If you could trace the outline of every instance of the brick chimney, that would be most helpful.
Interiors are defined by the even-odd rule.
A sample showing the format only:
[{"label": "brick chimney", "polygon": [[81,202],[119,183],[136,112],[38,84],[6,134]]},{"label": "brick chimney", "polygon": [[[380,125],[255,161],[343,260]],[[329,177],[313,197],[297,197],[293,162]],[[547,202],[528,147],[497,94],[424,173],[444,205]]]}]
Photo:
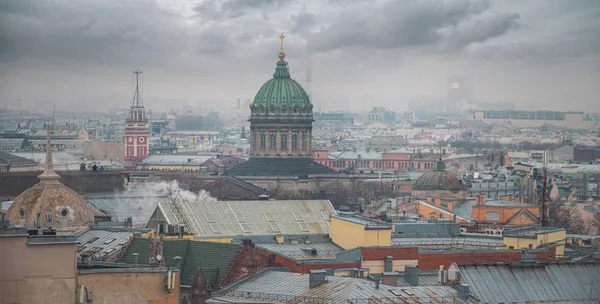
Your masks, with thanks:
[{"label": "brick chimney", "polygon": [[450,201],[448,202],[447,203],[447,209],[450,211],[452,211],[454,203],[455,202]]},{"label": "brick chimney", "polygon": [[434,200],[434,202],[435,206],[440,207],[441,207],[441,199],[437,198]]},{"label": "brick chimney", "polygon": [[476,197],[476,205],[479,206],[485,205],[486,199],[486,194],[478,194]]}]

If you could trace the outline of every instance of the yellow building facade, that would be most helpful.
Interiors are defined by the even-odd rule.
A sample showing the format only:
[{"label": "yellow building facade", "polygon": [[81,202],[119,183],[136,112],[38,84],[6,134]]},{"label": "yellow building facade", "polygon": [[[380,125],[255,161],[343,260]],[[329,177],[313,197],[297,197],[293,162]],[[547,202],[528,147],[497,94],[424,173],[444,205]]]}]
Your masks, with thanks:
[{"label": "yellow building facade", "polygon": [[566,241],[566,230],[563,228],[537,227],[529,227],[527,228],[509,230],[505,230],[504,235],[504,244],[506,248],[519,249],[534,249],[540,247],[545,247],[556,246],[556,256],[564,256],[565,245]]},{"label": "yellow building facade", "polygon": [[356,217],[333,216],[330,218],[329,229],[329,235],[333,243],[347,250],[358,247],[375,246],[391,246],[391,235],[393,231],[393,226],[389,223]]}]

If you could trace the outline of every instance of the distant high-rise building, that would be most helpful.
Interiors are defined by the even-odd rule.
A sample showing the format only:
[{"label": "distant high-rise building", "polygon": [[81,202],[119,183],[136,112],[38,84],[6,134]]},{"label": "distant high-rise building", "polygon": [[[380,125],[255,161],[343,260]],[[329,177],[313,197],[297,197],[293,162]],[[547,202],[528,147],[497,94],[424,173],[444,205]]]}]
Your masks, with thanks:
[{"label": "distant high-rise building", "polygon": [[473,85],[471,77],[462,75],[454,75],[448,77],[448,87],[446,107],[446,112],[455,113],[460,112],[463,104],[467,103],[471,103],[473,100]]},{"label": "distant high-rise building", "polygon": [[133,163],[143,160],[148,154],[148,143],[149,127],[144,106],[143,105],[140,87],[140,78],[142,73],[139,69],[132,72],[135,75],[136,83],[134,94],[128,117],[126,120],[125,136],[126,146],[126,154],[125,161],[128,163]]}]

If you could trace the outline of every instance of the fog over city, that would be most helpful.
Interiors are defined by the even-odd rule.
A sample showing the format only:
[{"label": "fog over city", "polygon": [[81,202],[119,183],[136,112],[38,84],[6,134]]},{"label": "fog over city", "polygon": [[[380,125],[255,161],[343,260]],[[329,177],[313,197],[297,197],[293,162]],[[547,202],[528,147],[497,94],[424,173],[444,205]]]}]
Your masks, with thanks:
[{"label": "fog over city", "polygon": [[447,77],[456,74],[467,75],[472,79],[475,99],[485,102],[511,102],[519,109],[588,110],[598,105],[600,74],[600,2],[595,0],[559,1],[481,1],[459,0],[454,1],[260,0],[186,1],[152,0],[18,1],[0,0],[0,100],[3,108],[17,108],[19,101],[24,109],[51,110],[54,104],[59,108],[84,109],[126,108],[130,103],[132,88],[131,71],[138,68],[144,71],[144,103],[152,109],[163,110],[183,106],[223,109],[234,106],[238,98],[253,98],[258,87],[272,76],[279,49],[278,36],[283,32],[287,36],[285,49],[292,76],[305,86],[307,64],[312,72],[312,101],[324,110],[366,110],[377,104],[397,111],[406,110],[411,96],[444,96],[448,88]]}]

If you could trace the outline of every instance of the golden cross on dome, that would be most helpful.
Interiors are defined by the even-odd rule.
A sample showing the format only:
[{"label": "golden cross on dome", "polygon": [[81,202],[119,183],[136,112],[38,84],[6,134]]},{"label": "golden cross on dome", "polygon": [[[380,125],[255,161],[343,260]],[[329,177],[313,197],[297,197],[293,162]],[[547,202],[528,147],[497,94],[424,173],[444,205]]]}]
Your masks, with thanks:
[{"label": "golden cross on dome", "polygon": [[283,33],[279,36],[280,42],[280,51],[283,52],[284,50],[284,39],[286,38]]}]

